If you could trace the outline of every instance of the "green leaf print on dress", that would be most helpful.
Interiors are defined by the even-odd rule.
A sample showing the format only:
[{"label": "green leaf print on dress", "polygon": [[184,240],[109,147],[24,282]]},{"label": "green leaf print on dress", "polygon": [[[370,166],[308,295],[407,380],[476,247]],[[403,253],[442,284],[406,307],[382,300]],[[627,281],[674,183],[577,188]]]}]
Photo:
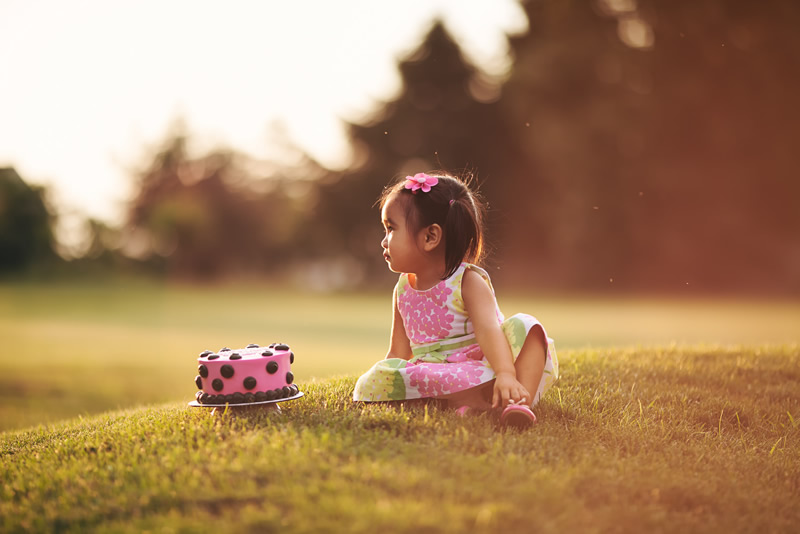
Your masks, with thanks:
[{"label": "green leaf print on dress", "polygon": [[403,376],[398,370],[407,367],[407,361],[399,358],[391,358],[380,361],[374,365],[370,373],[361,377],[358,382],[357,389],[367,396],[384,400],[402,400],[406,398],[406,389]]},{"label": "green leaf print on dress", "polygon": [[519,354],[526,339],[530,327],[527,326],[522,318],[517,315],[514,315],[503,322],[501,327],[508,341],[512,351],[513,356],[516,358]]}]

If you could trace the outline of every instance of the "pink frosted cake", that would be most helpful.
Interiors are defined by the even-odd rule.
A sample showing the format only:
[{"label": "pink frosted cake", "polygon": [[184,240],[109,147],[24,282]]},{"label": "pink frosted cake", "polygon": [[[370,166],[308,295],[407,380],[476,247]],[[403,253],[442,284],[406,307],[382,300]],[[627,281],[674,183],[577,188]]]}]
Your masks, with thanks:
[{"label": "pink frosted cake", "polygon": [[251,343],[246,348],[233,350],[225,347],[216,353],[209,351],[202,352],[198,359],[198,375],[195,382],[199,390],[196,395],[197,403],[208,405],[239,404],[287,399],[298,395],[299,389],[293,382],[294,378],[290,368],[295,358],[288,345],[280,343],[274,343],[265,348]]}]

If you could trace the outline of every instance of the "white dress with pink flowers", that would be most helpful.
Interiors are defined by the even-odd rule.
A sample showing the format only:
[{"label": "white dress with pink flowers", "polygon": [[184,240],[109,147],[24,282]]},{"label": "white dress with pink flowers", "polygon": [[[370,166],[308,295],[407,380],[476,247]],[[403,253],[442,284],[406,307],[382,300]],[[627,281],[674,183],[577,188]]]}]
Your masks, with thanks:
[{"label": "white dress with pink flowers", "polygon": [[[427,290],[417,290],[412,287],[407,274],[401,274],[397,284],[397,303],[412,350],[412,359],[389,358],[378,362],[357,381],[354,392],[354,401],[387,401],[439,397],[463,391],[491,381],[496,377],[475,339],[472,322],[466,312],[461,290],[463,275],[467,269],[475,271],[492,287],[490,279],[486,271],[472,264],[462,263],[453,275]],[[530,329],[541,323],[528,314],[517,314],[505,320],[495,301],[498,321],[509,342],[514,359],[518,356]],[[554,343],[545,333],[547,352],[544,373],[534,398],[534,405],[558,378],[558,365]]]}]

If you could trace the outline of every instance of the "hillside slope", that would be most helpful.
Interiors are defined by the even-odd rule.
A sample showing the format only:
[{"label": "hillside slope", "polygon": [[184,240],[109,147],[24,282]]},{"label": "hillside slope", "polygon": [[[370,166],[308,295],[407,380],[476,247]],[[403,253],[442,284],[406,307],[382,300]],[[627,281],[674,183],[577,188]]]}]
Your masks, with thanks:
[{"label": "hillside slope", "polygon": [[500,531],[667,532],[790,532],[800,527],[800,486],[800,347],[579,351],[562,355],[563,378],[536,410],[541,423],[527,432],[501,431],[490,414],[462,420],[436,403],[413,402],[396,405],[364,405],[351,402],[353,376],[302,384],[306,397],[283,405],[281,415],[257,409],[232,409],[220,415],[176,403],[111,413],[28,430],[0,434],[0,531],[140,531],[387,532],[496,532]]}]

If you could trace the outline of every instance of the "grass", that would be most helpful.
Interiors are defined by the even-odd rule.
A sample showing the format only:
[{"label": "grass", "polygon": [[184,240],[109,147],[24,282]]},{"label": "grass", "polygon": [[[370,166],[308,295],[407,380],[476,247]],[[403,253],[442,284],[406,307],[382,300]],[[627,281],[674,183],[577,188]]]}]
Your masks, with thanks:
[{"label": "grass", "polygon": [[177,402],[125,410],[0,434],[0,531],[192,532],[196,531],[329,532],[796,532],[800,524],[800,346],[788,344],[755,348],[575,349],[561,351],[563,378],[535,410],[541,422],[529,432],[499,431],[492,416],[461,419],[434,403],[356,404],[350,400],[355,375],[299,382],[307,396],[284,405],[283,414],[271,414],[261,410],[233,411],[218,415]]},{"label": "grass", "polygon": [[[5,284],[0,284],[0,432],[118,409],[190,400],[194,393],[195,357],[201,350],[251,343],[289,342],[297,355],[294,371],[300,381],[361,373],[386,353],[390,323],[389,290],[378,294],[321,294],[300,293],[277,287],[178,287],[153,284]],[[800,341],[800,301],[787,301],[626,298],[556,298],[521,295],[500,289],[500,302],[507,315],[524,310],[542,319],[559,350],[584,348],[666,346],[786,345]]]}]

